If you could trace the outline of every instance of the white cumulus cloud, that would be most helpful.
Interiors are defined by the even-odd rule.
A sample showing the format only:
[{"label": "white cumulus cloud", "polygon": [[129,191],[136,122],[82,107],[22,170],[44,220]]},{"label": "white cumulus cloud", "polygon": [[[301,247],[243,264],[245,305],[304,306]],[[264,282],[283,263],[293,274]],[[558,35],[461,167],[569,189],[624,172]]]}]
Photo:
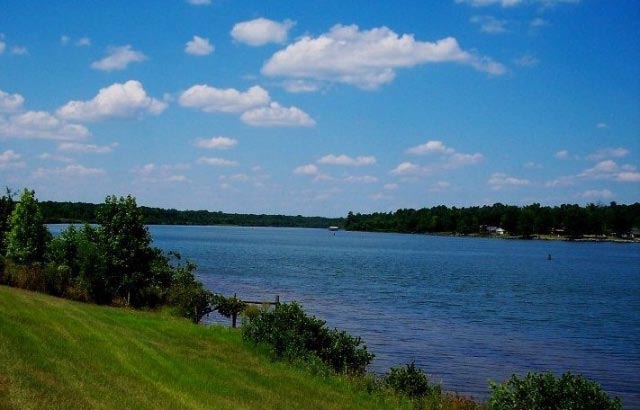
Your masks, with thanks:
[{"label": "white cumulus cloud", "polygon": [[508,187],[518,187],[530,185],[531,181],[524,179],[518,178],[502,173],[494,173],[489,179],[487,183],[492,190],[499,190]]},{"label": "white cumulus cloud", "polygon": [[241,115],[241,120],[246,123],[253,126],[273,127],[277,126],[302,127],[311,127],[315,126],[315,122],[308,114],[296,107],[284,107],[274,101],[267,107],[256,108],[245,112]]},{"label": "white cumulus cloud", "polygon": [[607,148],[601,149],[587,156],[587,160],[599,161],[608,158],[620,158],[628,155],[630,150],[620,147],[616,148]]},{"label": "white cumulus cloud", "polygon": [[153,98],[149,97],[140,82],[134,80],[130,80],[125,83],[115,83],[108,87],[100,89],[97,95],[92,99],[88,101],[71,101],[57,110],[57,115],[65,119],[69,119],[81,121],[96,121],[111,118],[118,117],[122,118],[136,116],[147,113],[155,115],[159,114],[167,108],[167,103]]},{"label": "white cumulus cloud", "polygon": [[187,107],[200,109],[205,112],[219,112],[234,113],[243,112],[256,107],[266,105],[271,101],[268,92],[259,86],[250,87],[245,93],[232,88],[226,89],[221,89],[205,85],[195,85],[182,93],[179,98],[180,105]]},{"label": "white cumulus cloud", "polygon": [[256,19],[235,24],[230,34],[234,40],[253,46],[260,46],[269,43],[284,43],[287,39],[288,31],[296,24],[288,19],[283,22],[278,22],[263,18]]},{"label": "white cumulus cloud", "polygon": [[6,150],[0,154],[0,169],[13,168],[21,168],[25,166],[25,162],[20,160],[22,155],[16,153],[12,150]]},{"label": "white cumulus cloud", "polygon": [[24,103],[24,99],[22,95],[18,94],[10,94],[0,90],[0,113],[5,112],[15,112],[21,109]]},{"label": "white cumulus cloud", "polygon": [[204,139],[197,139],[194,143],[195,146],[199,148],[212,149],[217,149],[222,150],[231,148],[237,145],[238,141],[234,139],[226,137],[220,136]]},{"label": "white cumulus cloud", "polygon": [[214,50],[214,46],[210,44],[209,39],[200,37],[196,35],[194,35],[193,39],[187,42],[185,48],[185,53],[196,56],[205,56],[211,54]]},{"label": "white cumulus cloud", "polygon": [[409,162],[403,162],[391,171],[391,175],[402,176],[413,176],[418,175],[424,173],[424,168],[416,164]]},{"label": "white cumulus cloud", "polygon": [[105,154],[113,152],[114,148],[119,144],[115,143],[108,145],[85,144],[74,142],[64,142],[59,145],[58,148],[59,151],[69,152],[84,153]]},{"label": "white cumulus cloud", "polygon": [[332,154],[321,157],[317,162],[320,164],[332,165],[355,166],[365,166],[372,165],[376,163],[376,158],[373,156],[359,156],[354,158],[346,155],[335,155]]},{"label": "white cumulus cloud", "polygon": [[88,129],[82,125],[69,123],[44,111],[29,111],[12,115],[6,118],[0,116],[0,136],[30,139],[73,140],[79,140],[87,137],[91,134]]},{"label": "white cumulus cloud", "polygon": [[430,140],[425,143],[408,149],[406,153],[419,155],[430,154],[450,154],[456,152],[453,149],[445,146],[442,141],[434,140]]},{"label": "white cumulus cloud", "polygon": [[74,179],[81,177],[101,177],[107,175],[106,171],[100,168],[88,167],[78,164],[70,164],[65,167],[59,168],[38,168],[32,172],[32,177],[40,179],[57,179],[61,178]]},{"label": "white cumulus cloud", "polygon": [[503,33],[507,31],[506,27],[507,23],[505,20],[499,20],[492,16],[482,15],[484,16],[475,16],[471,17],[470,22],[479,25],[481,32],[489,34],[499,34]]},{"label": "white cumulus cloud", "polygon": [[319,173],[319,168],[314,164],[306,164],[308,165],[303,165],[296,168],[292,171],[296,174],[305,175],[318,175]]},{"label": "white cumulus cloud", "polygon": [[399,35],[385,26],[368,30],[361,30],[355,25],[336,25],[328,32],[316,37],[304,36],[294,43],[275,53],[262,67],[262,74],[269,76],[282,76],[292,78],[344,83],[367,89],[376,89],[381,85],[392,81],[396,76],[395,70],[421,64],[451,62],[469,65],[478,70],[495,75],[506,73],[505,67],[489,58],[461,49],[456,39],[449,37],[433,42],[416,41],[412,34]]},{"label": "white cumulus cloud", "polygon": [[600,199],[609,199],[614,197],[614,195],[611,191],[607,189],[602,189],[604,190],[588,190],[579,195],[581,196],[580,197],[591,200]]},{"label": "white cumulus cloud", "polygon": [[229,167],[238,165],[238,161],[229,160],[221,158],[211,157],[202,157],[198,159],[198,163],[213,166]]},{"label": "white cumulus cloud", "polygon": [[126,46],[111,47],[107,49],[107,56],[100,60],[96,61],[91,64],[91,67],[98,70],[106,71],[123,70],[131,63],[144,61],[147,57],[141,52],[132,49],[131,45],[124,45]]}]

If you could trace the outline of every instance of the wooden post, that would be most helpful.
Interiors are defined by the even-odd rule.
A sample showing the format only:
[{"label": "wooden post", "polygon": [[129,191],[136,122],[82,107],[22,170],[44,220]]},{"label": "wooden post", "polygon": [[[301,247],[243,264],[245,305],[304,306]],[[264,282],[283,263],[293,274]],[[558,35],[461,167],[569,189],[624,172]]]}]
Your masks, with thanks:
[{"label": "wooden post", "polygon": [[279,295],[276,295],[275,302],[275,306],[278,306],[280,304],[280,300]]}]

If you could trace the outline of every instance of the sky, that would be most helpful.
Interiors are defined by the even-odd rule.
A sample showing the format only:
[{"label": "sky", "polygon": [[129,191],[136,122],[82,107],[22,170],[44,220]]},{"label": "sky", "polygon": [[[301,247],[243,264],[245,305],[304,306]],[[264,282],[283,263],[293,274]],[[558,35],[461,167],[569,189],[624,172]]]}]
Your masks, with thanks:
[{"label": "sky", "polygon": [[352,212],[368,213],[437,206],[531,205],[635,203],[640,200],[640,4],[635,0],[563,0],[313,1],[248,0],[64,1],[4,0],[0,14],[0,185],[16,190],[34,189],[39,200],[102,203],[107,195],[133,195],[141,206],[245,213],[340,217]]}]

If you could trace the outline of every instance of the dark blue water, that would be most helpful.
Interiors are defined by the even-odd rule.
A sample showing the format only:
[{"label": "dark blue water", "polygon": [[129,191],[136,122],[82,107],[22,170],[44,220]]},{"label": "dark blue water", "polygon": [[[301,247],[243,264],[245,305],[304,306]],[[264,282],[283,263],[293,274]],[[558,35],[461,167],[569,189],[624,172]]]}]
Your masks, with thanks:
[{"label": "dark blue water", "polygon": [[211,291],[253,300],[273,300],[278,294],[282,301],[299,301],[308,312],[353,335],[361,336],[376,358],[370,370],[382,374],[392,367],[414,361],[446,389],[482,399],[487,397],[488,380],[502,381],[514,373],[550,370],[557,374],[570,370],[600,383],[607,392],[621,397],[625,408],[640,408],[640,244],[572,243],[556,241],[518,241],[414,235],[337,232],[313,229],[151,226],[154,246],[177,251],[198,265],[197,275]]}]

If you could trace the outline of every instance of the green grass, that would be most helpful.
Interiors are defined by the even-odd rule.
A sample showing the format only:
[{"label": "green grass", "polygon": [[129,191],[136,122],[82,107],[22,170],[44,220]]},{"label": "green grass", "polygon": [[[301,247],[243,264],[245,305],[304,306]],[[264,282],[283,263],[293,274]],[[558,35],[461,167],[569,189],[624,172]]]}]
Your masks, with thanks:
[{"label": "green grass", "polygon": [[410,404],[391,395],[369,394],[344,377],[323,378],[306,370],[270,360],[268,356],[243,343],[239,332],[228,328],[196,326],[189,322],[159,313],[135,311],[77,303],[36,293],[0,286],[0,409],[76,409],[80,408],[129,409],[272,409],[346,409],[409,408]]}]

